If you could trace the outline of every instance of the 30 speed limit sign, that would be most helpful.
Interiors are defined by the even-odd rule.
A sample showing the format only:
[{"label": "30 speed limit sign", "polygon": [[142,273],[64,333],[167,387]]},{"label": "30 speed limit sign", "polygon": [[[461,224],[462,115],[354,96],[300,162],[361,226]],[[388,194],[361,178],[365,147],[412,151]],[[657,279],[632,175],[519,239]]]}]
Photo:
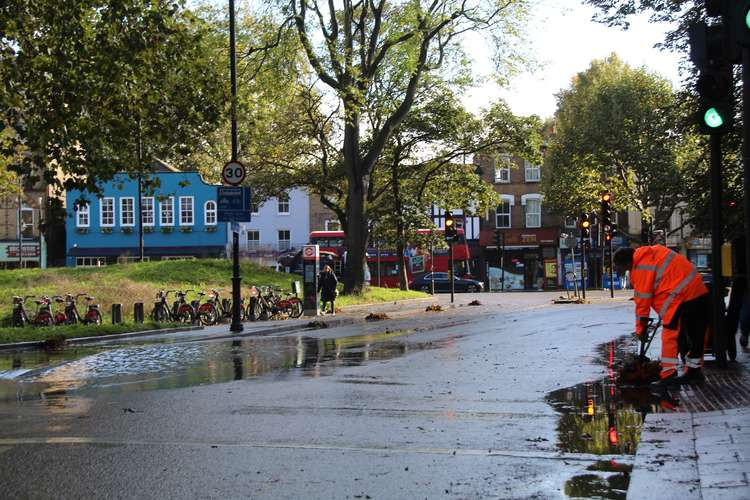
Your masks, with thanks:
[{"label": "30 speed limit sign", "polygon": [[222,173],[222,180],[227,184],[234,186],[240,185],[245,179],[246,175],[246,168],[238,161],[230,161],[223,166]]}]

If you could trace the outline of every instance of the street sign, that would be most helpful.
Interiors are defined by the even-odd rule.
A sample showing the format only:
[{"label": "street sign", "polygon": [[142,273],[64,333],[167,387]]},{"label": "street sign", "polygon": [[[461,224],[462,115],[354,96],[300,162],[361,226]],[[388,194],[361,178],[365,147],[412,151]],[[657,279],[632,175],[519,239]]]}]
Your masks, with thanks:
[{"label": "street sign", "polygon": [[217,220],[220,222],[251,222],[251,188],[247,187],[217,187],[217,201],[218,209]]},{"label": "street sign", "polygon": [[230,161],[225,164],[222,170],[222,180],[227,184],[234,186],[238,186],[245,180],[246,174],[246,170],[243,164],[238,161]]}]

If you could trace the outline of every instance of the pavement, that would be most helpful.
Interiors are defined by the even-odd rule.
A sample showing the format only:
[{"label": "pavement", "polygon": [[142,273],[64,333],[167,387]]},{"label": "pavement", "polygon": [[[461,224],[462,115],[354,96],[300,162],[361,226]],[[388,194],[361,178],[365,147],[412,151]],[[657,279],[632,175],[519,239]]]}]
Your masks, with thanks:
[{"label": "pavement", "polygon": [[628,499],[650,498],[656,491],[662,500],[677,499],[685,500],[700,499],[733,500],[750,499],[750,394],[750,355],[746,352],[738,352],[737,361],[724,370],[713,367],[708,361],[705,368],[706,384],[700,388],[682,388],[674,394],[682,403],[677,412],[667,413],[650,413],[646,417],[637,451],[627,496]]}]

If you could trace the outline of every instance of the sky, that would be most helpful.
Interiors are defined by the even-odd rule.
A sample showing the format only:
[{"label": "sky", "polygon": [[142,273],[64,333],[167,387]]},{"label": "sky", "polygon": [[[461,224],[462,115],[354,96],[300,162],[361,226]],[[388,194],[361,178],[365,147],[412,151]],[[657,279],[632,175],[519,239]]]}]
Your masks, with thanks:
[{"label": "sky", "polygon": [[[603,58],[614,52],[627,63],[633,66],[644,66],[672,81],[676,88],[680,82],[678,67],[680,54],[655,49],[653,45],[664,40],[664,34],[670,27],[665,24],[649,23],[647,16],[633,17],[628,31],[591,21],[596,9],[583,5],[577,0],[542,0],[533,12],[534,16],[529,30],[533,41],[532,54],[541,63],[540,68],[533,73],[523,73],[512,78],[507,88],[501,88],[490,81],[468,93],[464,103],[474,113],[499,97],[506,100],[514,113],[521,116],[536,114],[543,118],[553,116],[556,108],[555,94],[570,86],[571,78],[576,74],[587,69],[592,60]],[[488,54],[481,43],[472,42],[468,49],[475,61],[474,68],[489,67]]]}]

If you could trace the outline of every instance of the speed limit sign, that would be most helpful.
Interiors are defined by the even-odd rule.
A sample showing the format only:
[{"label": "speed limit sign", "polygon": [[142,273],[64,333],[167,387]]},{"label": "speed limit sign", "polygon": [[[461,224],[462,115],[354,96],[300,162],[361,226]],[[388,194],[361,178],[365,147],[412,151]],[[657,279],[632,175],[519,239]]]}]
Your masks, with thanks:
[{"label": "speed limit sign", "polygon": [[234,186],[238,186],[245,180],[246,174],[246,169],[240,162],[235,160],[236,161],[231,161],[225,164],[222,170],[222,180],[227,184]]}]

